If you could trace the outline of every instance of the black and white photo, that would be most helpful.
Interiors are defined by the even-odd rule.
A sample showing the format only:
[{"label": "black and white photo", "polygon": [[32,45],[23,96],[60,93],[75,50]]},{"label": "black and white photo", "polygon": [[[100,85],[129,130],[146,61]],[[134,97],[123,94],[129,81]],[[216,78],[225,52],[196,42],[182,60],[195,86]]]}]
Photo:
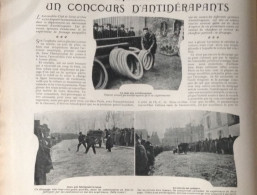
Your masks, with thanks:
[{"label": "black and white photo", "polygon": [[34,127],[34,134],[37,136],[39,145],[36,158],[35,167],[35,174],[34,181],[35,185],[55,185],[63,179],[74,177],[93,176],[111,176],[134,175],[134,112],[116,111],[59,111],[57,112],[45,112],[35,114]]},{"label": "black and white photo", "polygon": [[210,111],[145,111],[135,113],[135,122],[136,164],[136,175],[141,176],[165,176],[188,177],[205,179],[210,182],[213,186],[222,187],[237,187],[237,176],[234,158],[234,143],[236,139],[240,134],[240,126],[239,116],[227,113],[214,112]]},{"label": "black and white photo", "polygon": [[119,89],[122,85],[129,84],[144,84],[152,86],[156,90],[178,90],[182,79],[182,64],[180,56],[180,47],[181,43],[184,39],[184,21],[170,18],[154,17],[143,17],[123,16],[121,17],[112,17],[95,19],[92,29],[94,38],[96,42],[96,48],[92,71],[92,81],[95,89]]}]

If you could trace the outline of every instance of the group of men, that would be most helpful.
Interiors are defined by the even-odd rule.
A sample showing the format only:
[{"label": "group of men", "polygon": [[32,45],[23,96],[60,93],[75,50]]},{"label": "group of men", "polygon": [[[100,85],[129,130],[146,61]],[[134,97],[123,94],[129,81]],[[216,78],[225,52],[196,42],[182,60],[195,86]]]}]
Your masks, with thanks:
[{"label": "group of men", "polygon": [[155,157],[154,148],[152,144],[148,141],[146,141],[141,138],[136,134],[136,175],[145,175],[145,176],[149,175],[151,170],[154,165]]},{"label": "group of men", "polygon": [[[83,132],[80,132],[78,138],[79,144],[77,146],[77,152],[78,152],[81,145],[83,145],[84,146],[86,150],[85,153],[89,153],[88,152],[90,148],[91,146],[94,153],[95,155],[96,153],[95,146],[96,142],[96,138],[95,137],[90,135],[91,136],[87,135],[87,136],[83,134],[81,133]],[[106,134],[105,139],[106,137],[106,150],[110,152],[111,152],[111,148],[113,147],[113,142],[111,137],[110,134]]]},{"label": "group of men", "polygon": [[124,24],[121,24],[120,27],[116,26],[117,25],[113,26],[110,24],[98,25],[98,23],[94,23],[93,30],[94,39],[110,38],[119,37],[135,36],[134,27],[127,28],[126,29]]},{"label": "group of men", "polygon": [[77,153],[79,150],[80,145],[83,145],[84,146],[86,150],[85,153],[89,153],[88,152],[91,146],[95,155],[96,154],[95,145],[96,144],[95,141],[95,137],[91,136],[87,136],[83,134],[81,133],[83,132],[79,132],[79,134],[78,138],[79,144],[77,146]]},{"label": "group of men", "polygon": [[237,136],[233,136],[233,138],[230,134],[228,137],[225,137],[217,139],[208,139],[206,138],[205,140],[192,143],[189,144],[189,149],[190,151],[199,152],[208,152],[222,154],[233,154],[233,146],[235,139],[236,141]]},{"label": "group of men", "polygon": [[116,145],[123,146],[134,146],[134,128],[124,128],[122,129],[118,128],[115,128],[111,129],[105,129],[105,135],[110,135],[114,144]]},{"label": "group of men", "polygon": [[[110,25],[112,24],[98,25],[98,23],[94,23],[93,33],[94,37],[94,39],[111,38],[118,37],[131,37],[135,36],[134,28],[133,27],[127,28],[122,24],[121,23],[120,27],[114,26]],[[142,50],[146,50],[151,53],[153,57],[153,61],[155,61],[155,55],[157,48],[157,42],[155,34],[151,32],[148,28],[149,27],[144,27],[143,30],[143,32],[141,40],[141,46]]]}]

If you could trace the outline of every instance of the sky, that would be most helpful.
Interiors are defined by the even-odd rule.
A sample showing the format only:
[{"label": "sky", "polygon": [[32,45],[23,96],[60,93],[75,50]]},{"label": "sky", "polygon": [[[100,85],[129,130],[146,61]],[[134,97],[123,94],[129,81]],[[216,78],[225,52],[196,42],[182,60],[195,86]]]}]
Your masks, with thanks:
[{"label": "sky", "polygon": [[[40,124],[47,124],[50,129],[51,133],[55,132],[70,133],[79,133],[80,131],[84,133],[91,129],[99,129],[103,130],[106,128],[112,128],[114,124],[112,115],[114,118],[116,127],[125,128],[129,128],[133,127],[134,120],[133,112],[119,112],[97,111],[78,111],[74,112],[70,111],[59,111],[57,112],[47,112],[35,114],[35,120],[40,120]],[[114,115],[111,114],[114,113]]]},{"label": "sky", "polygon": [[51,133],[55,132],[70,133],[79,133],[81,130],[84,134],[85,132],[91,129],[99,129],[104,130],[106,127],[111,129],[114,125],[112,116],[114,116],[115,126],[121,128],[130,128],[134,127],[136,129],[146,129],[150,136],[154,131],[158,133],[159,137],[162,138],[166,129],[172,127],[183,127],[191,122],[192,125],[200,125],[203,117],[204,111],[148,111],[134,112],[128,112],[122,111],[118,112],[102,111],[58,111],[56,112],[47,112],[35,114],[35,119],[40,120],[40,124],[47,124],[50,129]]},{"label": "sky", "polygon": [[136,112],[135,115],[135,129],[145,129],[147,130],[149,135],[151,135],[153,131],[157,132],[160,138],[163,138],[164,133],[166,128],[175,127],[185,127],[185,125],[190,123],[190,121],[192,125],[197,125],[201,124],[201,121],[203,117],[204,111],[146,111],[144,112]]}]

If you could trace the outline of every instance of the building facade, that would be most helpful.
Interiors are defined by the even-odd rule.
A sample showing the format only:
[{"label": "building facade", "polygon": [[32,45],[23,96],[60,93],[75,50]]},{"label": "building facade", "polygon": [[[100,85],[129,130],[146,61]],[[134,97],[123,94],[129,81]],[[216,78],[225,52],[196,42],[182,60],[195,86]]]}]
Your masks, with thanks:
[{"label": "building facade", "polygon": [[204,139],[204,129],[202,125],[196,125],[188,124],[184,127],[182,127],[170,128],[166,129],[162,143],[165,146],[176,146],[181,143],[191,143],[199,141]]},{"label": "building facade", "polygon": [[217,139],[225,137],[229,137],[229,135],[233,137],[234,136],[239,136],[240,132],[240,129],[239,124],[240,124],[239,120],[239,116],[226,113],[214,112],[209,112],[209,111],[205,113],[203,118],[204,134],[204,138],[211,139]]}]

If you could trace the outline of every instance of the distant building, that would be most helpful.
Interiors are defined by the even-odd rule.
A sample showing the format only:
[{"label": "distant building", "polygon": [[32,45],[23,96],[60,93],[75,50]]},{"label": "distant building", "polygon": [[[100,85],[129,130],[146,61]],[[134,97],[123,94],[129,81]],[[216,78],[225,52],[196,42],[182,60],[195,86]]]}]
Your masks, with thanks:
[{"label": "distant building", "polygon": [[203,118],[204,134],[204,138],[213,139],[217,139],[220,137],[228,137],[229,135],[234,136],[239,136],[240,132],[240,129],[239,124],[240,126],[239,116],[225,113],[215,112],[209,112],[209,111],[205,113]]},{"label": "distant building", "polygon": [[153,146],[157,146],[161,144],[159,137],[157,133],[158,132],[152,132],[152,134],[148,141],[150,141]]},{"label": "distant building", "polygon": [[195,125],[187,124],[185,127],[171,128],[166,129],[163,140],[162,139],[162,144],[168,146],[176,146],[181,143],[190,143],[199,141],[204,139],[204,127],[201,125]]}]

